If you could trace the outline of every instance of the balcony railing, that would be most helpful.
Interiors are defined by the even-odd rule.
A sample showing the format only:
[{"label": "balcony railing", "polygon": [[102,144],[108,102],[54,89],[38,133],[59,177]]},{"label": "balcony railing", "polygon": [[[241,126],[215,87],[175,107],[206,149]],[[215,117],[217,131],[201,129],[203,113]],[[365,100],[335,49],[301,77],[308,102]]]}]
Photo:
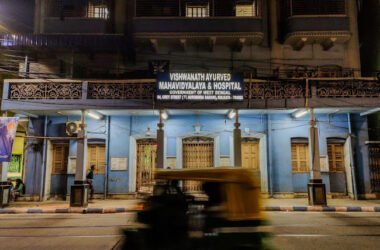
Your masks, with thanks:
[{"label": "balcony railing", "polygon": [[[149,100],[154,101],[156,88],[154,79],[146,80],[95,81],[86,82],[66,80],[10,80],[5,86],[8,91],[8,100],[18,101],[19,100],[86,100],[90,101],[101,100],[105,101],[110,100]],[[380,98],[380,82],[374,79],[364,78],[360,79],[348,78],[324,79],[323,78],[306,80],[302,79],[270,81],[258,80],[246,80],[244,96],[244,100],[279,100],[309,98],[344,98],[348,97],[361,98]]]},{"label": "balcony railing", "polygon": [[244,33],[263,32],[262,23],[261,18],[251,17],[221,17],[199,18],[175,17],[146,17],[142,18],[135,18],[134,20],[136,33],[167,33],[171,34],[180,33],[195,33],[199,34],[216,33],[237,33],[241,32]]},{"label": "balcony railing", "polygon": [[56,34],[63,33],[68,34],[72,33],[89,34],[100,34],[107,33],[107,27],[108,19],[97,18],[77,17],[67,17],[63,18],[55,17],[46,17],[44,20],[44,27],[43,34]]},{"label": "balcony railing", "polygon": [[349,21],[348,17],[344,16],[316,16],[312,17],[302,16],[295,16],[289,18],[287,22],[287,29],[288,33],[307,31],[349,31]]},{"label": "balcony railing", "polygon": [[41,35],[27,34],[25,35],[0,35],[0,46],[7,47],[27,47],[34,48],[38,47],[55,49],[56,48],[68,48],[73,49],[77,48],[94,49],[101,51],[113,51],[122,50],[126,48],[126,37],[123,35],[112,34],[92,35],[84,35],[62,34],[51,34]]}]

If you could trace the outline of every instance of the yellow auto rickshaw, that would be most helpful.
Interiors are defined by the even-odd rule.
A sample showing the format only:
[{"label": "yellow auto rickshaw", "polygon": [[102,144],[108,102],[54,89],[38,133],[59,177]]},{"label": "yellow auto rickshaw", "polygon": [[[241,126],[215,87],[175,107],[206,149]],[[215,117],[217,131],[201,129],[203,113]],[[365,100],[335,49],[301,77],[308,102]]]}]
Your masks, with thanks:
[{"label": "yellow auto rickshaw", "polygon": [[[143,227],[126,230],[125,249],[240,249],[264,249],[263,239],[268,235],[262,229],[266,222],[260,206],[260,187],[255,179],[254,172],[240,167],[232,168],[219,167],[215,168],[162,170],[155,170],[155,183],[152,196],[148,197],[143,205],[144,209],[137,214],[138,222],[143,223]],[[197,192],[185,192],[190,182],[193,186],[198,185]]]}]

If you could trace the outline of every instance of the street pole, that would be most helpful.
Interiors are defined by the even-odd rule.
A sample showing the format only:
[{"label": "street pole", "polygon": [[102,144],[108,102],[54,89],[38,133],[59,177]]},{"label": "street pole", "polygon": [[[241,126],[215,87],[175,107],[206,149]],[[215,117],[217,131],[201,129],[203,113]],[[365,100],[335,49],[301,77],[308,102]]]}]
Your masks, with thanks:
[{"label": "street pole", "polygon": [[[10,185],[8,185],[7,178],[9,162],[0,162],[0,208],[2,208],[9,205],[10,189]],[[7,112],[3,112],[2,116],[5,117],[7,117]]]},{"label": "street pole", "polygon": [[235,114],[236,113],[234,126],[235,126],[233,133],[234,149],[234,166],[237,167],[241,167],[242,165],[241,145],[241,132],[239,120],[239,115],[238,110],[235,110]]},{"label": "street pole", "polygon": [[76,169],[74,185],[71,186],[70,206],[77,207],[87,207],[88,203],[88,194],[89,186],[86,180],[87,151],[87,140],[85,119],[86,111],[82,109],[81,114],[81,121],[80,128],[82,128],[78,131],[77,140],[77,150]]},{"label": "street pole", "polygon": [[314,111],[313,107],[310,111],[310,145],[311,145],[309,153],[310,157],[311,171],[311,178],[308,184],[308,195],[309,205],[327,205],[326,193],[325,184],[322,182],[320,170],[320,161],[319,144],[319,140],[318,129],[316,126],[316,120],[314,115]]},{"label": "street pole", "polygon": [[157,133],[157,168],[159,169],[163,169],[164,167],[164,125],[162,116],[163,112],[164,111],[160,110],[159,119],[159,123],[156,125],[158,126]]}]

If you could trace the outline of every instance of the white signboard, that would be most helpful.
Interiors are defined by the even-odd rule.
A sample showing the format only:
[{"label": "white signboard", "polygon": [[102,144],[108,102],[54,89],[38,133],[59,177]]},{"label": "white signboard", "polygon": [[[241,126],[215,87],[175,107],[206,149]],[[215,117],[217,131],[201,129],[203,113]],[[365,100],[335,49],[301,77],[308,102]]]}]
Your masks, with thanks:
[{"label": "white signboard", "polygon": [[112,157],[111,160],[111,170],[114,171],[124,171],[128,169],[128,158],[126,157],[123,158],[119,157]]},{"label": "white signboard", "polygon": [[70,156],[68,162],[68,174],[75,174],[76,170],[76,162],[77,158],[74,156]]},{"label": "white signboard", "polygon": [[323,172],[329,172],[329,168],[328,159],[327,155],[321,155],[320,158],[320,171]]}]

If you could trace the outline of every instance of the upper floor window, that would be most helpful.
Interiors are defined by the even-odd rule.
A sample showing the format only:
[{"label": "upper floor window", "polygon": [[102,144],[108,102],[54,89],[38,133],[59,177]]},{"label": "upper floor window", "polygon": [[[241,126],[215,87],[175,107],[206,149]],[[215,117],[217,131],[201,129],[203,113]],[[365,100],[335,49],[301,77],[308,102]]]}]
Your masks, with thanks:
[{"label": "upper floor window", "polygon": [[187,4],[186,7],[186,16],[189,17],[209,17],[209,5],[207,4]]},{"label": "upper floor window", "polygon": [[237,16],[247,16],[245,17],[253,16],[257,16],[257,10],[256,1],[249,2],[243,1],[245,2],[236,3],[235,10],[236,17]]},{"label": "upper floor window", "polygon": [[346,13],[345,6],[345,0],[287,0],[291,10],[291,15],[329,15],[344,14]]},{"label": "upper floor window", "polygon": [[109,13],[107,5],[101,1],[102,2],[97,3],[89,2],[88,9],[88,15],[86,15],[90,18],[94,18],[107,19],[109,18]]}]

